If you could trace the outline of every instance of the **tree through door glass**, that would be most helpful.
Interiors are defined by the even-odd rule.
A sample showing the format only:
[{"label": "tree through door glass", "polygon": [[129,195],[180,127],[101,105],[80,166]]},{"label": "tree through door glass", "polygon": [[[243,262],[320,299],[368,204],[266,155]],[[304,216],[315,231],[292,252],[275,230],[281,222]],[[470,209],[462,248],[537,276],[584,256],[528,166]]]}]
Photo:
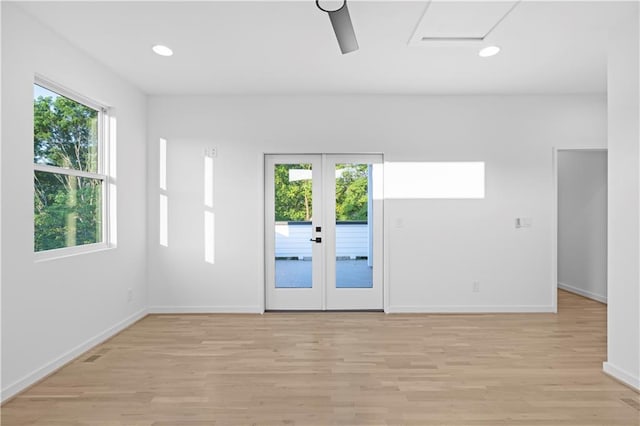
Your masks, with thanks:
[{"label": "tree through door glass", "polygon": [[312,288],[312,264],[313,260],[311,239],[313,234],[312,229],[313,206],[312,193],[312,164],[276,164],[274,169],[275,201],[275,288]]},{"label": "tree through door glass", "polygon": [[336,221],[335,231],[336,251],[336,288],[373,288],[373,231],[371,218],[372,202],[371,191],[372,187],[372,164],[335,164],[335,199],[336,209],[335,213]]}]

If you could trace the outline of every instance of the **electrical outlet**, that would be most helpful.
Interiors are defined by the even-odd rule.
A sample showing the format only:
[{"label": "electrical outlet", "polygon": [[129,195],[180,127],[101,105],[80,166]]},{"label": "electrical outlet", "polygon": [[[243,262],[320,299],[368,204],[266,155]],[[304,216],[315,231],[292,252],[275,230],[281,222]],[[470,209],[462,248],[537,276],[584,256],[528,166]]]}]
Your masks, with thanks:
[{"label": "electrical outlet", "polygon": [[217,157],[217,148],[215,147],[210,147],[205,149],[205,156],[213,158]]},{"label": "electrical outlet", "polygon": [[473,283],[472,290],[475,294],[476,293],[480,292],[480,282],[478,281],[474,281]]},{"label": "electrical outlet", "polygon": [[133,299],[133,292],[131,288],[129,288],[127,292],[127,298],[128,302],[131,302]]}]

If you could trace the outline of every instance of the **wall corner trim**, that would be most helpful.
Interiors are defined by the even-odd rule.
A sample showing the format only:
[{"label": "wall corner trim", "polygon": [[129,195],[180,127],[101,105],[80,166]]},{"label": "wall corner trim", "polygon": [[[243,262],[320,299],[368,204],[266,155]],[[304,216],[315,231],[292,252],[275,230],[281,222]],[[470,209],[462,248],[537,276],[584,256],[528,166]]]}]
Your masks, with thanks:
[{"label": "wall corner trim", "polygon": [[564,283],[558,282],[558,288],[590,299],[597,301],[604,304],[607,304],[607,297],[572,286]]},{"label": "wall corner trim", "polygon": [[6,402],[20,393],[68,364],[83,354],[129,327],[147,315],[147,309],[144,308],[140,310],[82,343],[55,359],[51,361],[1,390],[1,404]]},{"label": "wall corner trim", "polygon": [[603,362],[603,372],[614,379],[628,386],[636,391],[640,391],[640,377],[635,377],[630,373],[619,368],[608,362]]}]

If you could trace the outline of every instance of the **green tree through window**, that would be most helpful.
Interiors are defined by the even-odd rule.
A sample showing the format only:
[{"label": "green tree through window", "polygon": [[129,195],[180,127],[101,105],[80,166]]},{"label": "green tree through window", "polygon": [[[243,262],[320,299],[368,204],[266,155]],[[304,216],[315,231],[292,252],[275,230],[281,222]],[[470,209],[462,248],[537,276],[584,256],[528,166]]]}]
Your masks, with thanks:
[{"label": "green tree through window", "polygon": [[[312,217],[312,183],[310,173],[312,168],[311,164],[277,164],[274,171],[275,199],[275,221],[310,221]],[[366,221],[368,205],[368,164],[337,164],[336,169],[336,221]],[[304,179],[303,174],[306,170],[310,171]]]},{"label": "green tree through window", "polygon": [[367,221],[368,197],[368,165],[364,164],[337,164],[336,168],[338,175],[336,178],[336,220],[341,221]]},{"label": "green tree through window", "polygon": [[276,164],[275,169],[274,181],[275,189],[275,221],[310,221],[312,217],[312,183],[311,178],[307,179],[291,180],[291,171],[302,170],[312,170],[311,164]]},{"label": "green tree through window", "polygon": [[99,135],[98,131],[99,111],[73,100],[50,91],[38,85],[34,85],[34,248],[36,252],[53,249],[102,242],[102,211],[103,207],[102,198],[104,177],[99,174]]}]

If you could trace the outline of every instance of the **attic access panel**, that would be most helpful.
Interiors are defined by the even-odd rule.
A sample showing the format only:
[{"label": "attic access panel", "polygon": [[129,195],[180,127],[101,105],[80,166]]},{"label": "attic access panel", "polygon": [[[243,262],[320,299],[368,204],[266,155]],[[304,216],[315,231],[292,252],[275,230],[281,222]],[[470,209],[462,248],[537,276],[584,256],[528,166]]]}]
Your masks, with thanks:
[{"label": "attic access panel", "polygon": [[432,0],[428,4],[409,42],[413,46],[430,45],[434,43],[451,43],[460,42],[467,43],[482,42],[517,5],[520,1],[493,1],[489,2],[479,1],[442,1]]}]

